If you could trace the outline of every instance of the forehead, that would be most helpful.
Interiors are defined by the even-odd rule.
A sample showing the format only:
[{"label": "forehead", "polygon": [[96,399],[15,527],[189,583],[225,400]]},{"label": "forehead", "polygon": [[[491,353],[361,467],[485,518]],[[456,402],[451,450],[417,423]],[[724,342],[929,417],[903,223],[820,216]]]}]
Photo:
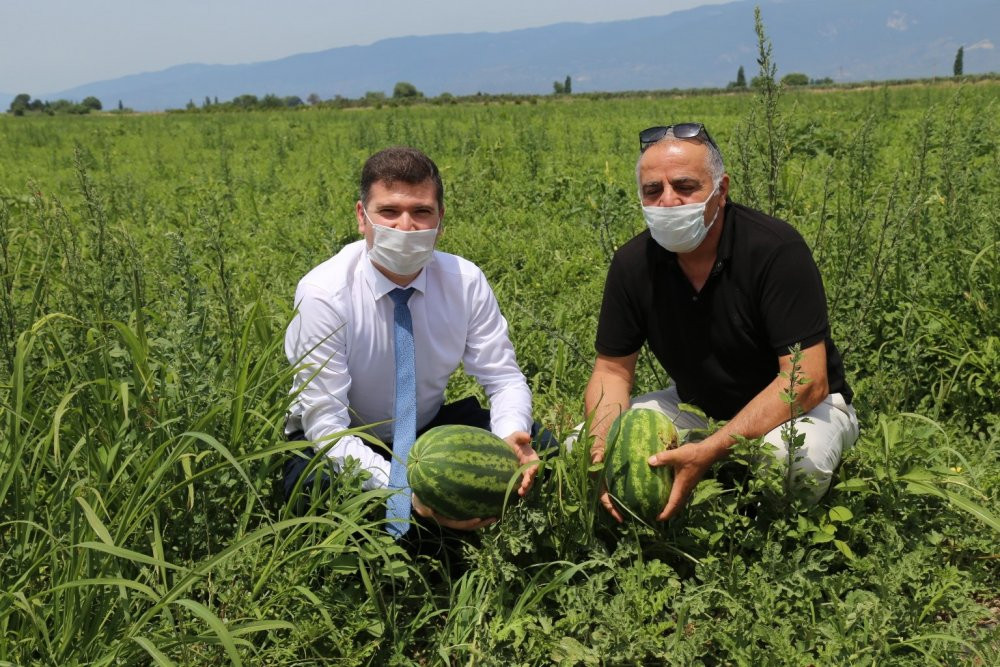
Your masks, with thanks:
[{"label": "forehead", "polygon": [[709,151],[705,144],[687,141],[672,141],[668,140],[651,146],[641,156],[639,162],[639,178],[641,183],[650,180],[674,180],[678,178],[694,178],[700,180],[711,178],[709,166]]},{"label": "forehead", "polygon": [[380,180],[373,182],[369,190],[369,200],[380,202],[390,202],[429,203],[437,207],[437,192],[435,183],[429,179],[419,183],[409,183],[399,180],[392,181]]}]

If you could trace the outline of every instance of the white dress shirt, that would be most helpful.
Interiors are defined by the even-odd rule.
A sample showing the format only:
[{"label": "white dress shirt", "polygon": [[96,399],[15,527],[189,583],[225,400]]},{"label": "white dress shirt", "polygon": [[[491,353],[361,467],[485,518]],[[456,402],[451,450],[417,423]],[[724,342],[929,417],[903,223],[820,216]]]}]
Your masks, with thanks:
[{"label": "white dress shirt", "polygon": [[[297,313],[285,332],[285,353],[297,369],[291,393],[297,393],[286,428],[288,434],[301,429],[308,440],[318,441],[351,427],[373,425],[369,431],[383,441],[391,440],[395,408],[394,305],[387,293],[398,287],[371,264],[364,239],[347,245],[333,257],[311,270],[298,284],[295,299]],[[460,257],[437,251],[408,287],[416,288],[408,303],[411,313],[416,356],[417,429],[427,425],[442,405],[449,377],[460,364],[482,385],[490,401],[491,431],[503,438],[516,431],[531,430],[531,393],[517,364],[506,321],[501,314],[495,297],[480,268]],[[372,474],[364,488],[387,486],[390,464],[355,435],[341,437],[327,453],[339,471],[349,455]]]}]

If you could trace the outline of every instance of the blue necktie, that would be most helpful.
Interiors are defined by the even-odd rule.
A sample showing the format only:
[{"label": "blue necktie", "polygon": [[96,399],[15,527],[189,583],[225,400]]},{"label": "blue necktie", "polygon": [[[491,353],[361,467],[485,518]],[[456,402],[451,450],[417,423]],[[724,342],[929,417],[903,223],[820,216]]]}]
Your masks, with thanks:
[{"label": "blue necktie", "polygon": [[411,315],[407,303],[415,288],[403,289],[397,288],[388,293],[394,302],[395,384],[395,417],[393,429],[393,455],[389,478],[389,489],[398,491],[388,498],[386,516],[389,521],[387,530],[397,539],[408,530],[411,507],[411,492],[407,482],[406,467],[408,454],[416,435],[416,397],[415,356]]}]

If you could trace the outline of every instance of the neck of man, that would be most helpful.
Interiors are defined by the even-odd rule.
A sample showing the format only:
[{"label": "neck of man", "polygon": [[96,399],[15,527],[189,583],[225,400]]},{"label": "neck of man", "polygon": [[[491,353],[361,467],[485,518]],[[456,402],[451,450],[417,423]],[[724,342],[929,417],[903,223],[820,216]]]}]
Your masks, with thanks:
[{"label": "neck of man", "polygon": [[391,281],[401,287],[404,287],[413,282],[422,270],[422,268],[416,272],[411,274],[405,275],[398,274],[390,271],[373,260],[372,264],[376,269]]},{"label": "neck of man", "polygon": [[712,227],[700,245],[692,251],[685,253],[677,253],[678,264],[696,292],[700,292],[704,286],[711,272],[716,260],[718,247],[725,222],[723,212],[719,212],[720,217]]}]

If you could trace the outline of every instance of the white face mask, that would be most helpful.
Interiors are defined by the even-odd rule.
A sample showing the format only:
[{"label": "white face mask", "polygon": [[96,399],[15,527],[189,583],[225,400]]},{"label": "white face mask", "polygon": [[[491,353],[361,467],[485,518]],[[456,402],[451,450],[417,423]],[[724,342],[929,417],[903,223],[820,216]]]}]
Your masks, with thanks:
[{"label": "white face mask", "polygon": [[718,190],[717,185],[705,201],[669,207],[649,206],[642,207],[645,220],[653,238],[659,245],[672,252],[683,253],[692,251],[700,245],[717,218],[720,208],[716,209],[716,214],[708,225],[704,224],[705,210],[708,202]]},{"label": "white face mask", "polygon": [[404,231],[374,223],[364,210],[365,216],[373,230],[373,242],[367,253],[371,261],[397,275],[406,276],[417,273],[432,257],[440,227],[424,230]]}]

